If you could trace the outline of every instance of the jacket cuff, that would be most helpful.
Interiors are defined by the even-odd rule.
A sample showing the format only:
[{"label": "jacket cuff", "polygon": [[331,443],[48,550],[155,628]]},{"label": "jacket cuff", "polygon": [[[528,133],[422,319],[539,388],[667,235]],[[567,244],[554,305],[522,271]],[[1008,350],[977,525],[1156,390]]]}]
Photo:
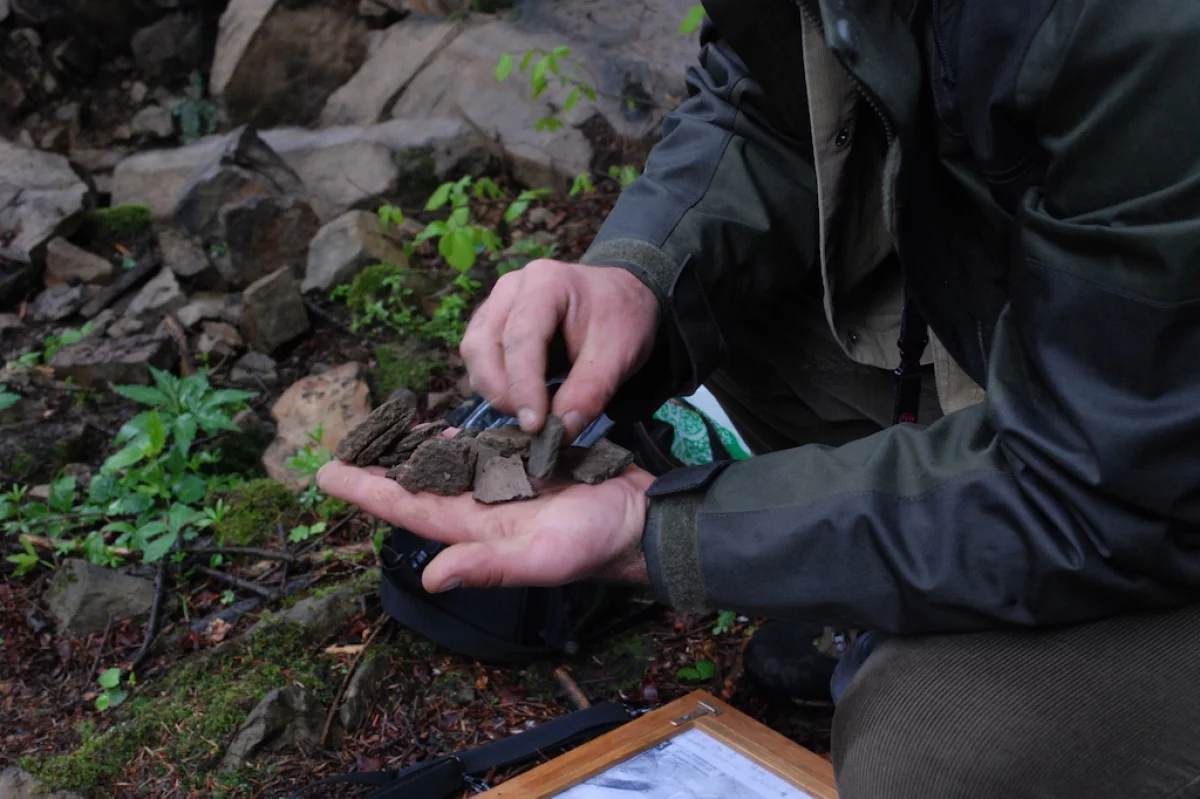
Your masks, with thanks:
[{"label": "jacket cuff", "polygon": [[706,489],[730,462],[722,462],[672,471],[657,480],[647,492],[650,502],[643,538],[643,549],[649,577],[657,600],[681,612],[697,614],[711,611],[701,563],[698,533],[698,520]]}]

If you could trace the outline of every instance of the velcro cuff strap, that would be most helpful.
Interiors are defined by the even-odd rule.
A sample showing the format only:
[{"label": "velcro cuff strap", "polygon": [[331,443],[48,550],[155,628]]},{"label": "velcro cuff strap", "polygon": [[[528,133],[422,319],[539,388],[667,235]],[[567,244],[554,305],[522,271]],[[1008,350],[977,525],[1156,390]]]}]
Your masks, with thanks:
[{"label": "velcro cuff strap", "polygon": [[671,471],[656,480],[646,492],[648,497],[653,498],[706,489],[733,461],[720,461],[718,462],[688,467]]}]

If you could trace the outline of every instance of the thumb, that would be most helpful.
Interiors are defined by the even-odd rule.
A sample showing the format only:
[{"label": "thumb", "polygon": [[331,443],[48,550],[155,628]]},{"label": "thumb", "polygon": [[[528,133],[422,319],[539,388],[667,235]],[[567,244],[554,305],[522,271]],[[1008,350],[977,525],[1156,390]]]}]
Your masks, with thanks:
[{"label": "thumb", "polygon": [[439,553],[425,569],[422,575],[423,586],[429,593],[440,593],[462,587],[509,587],[526,584],[522,579],[527,552],[525,547],[515,540],[508,539],[499,541],[467,542],[453,545]]},{"label": "thumb", "polygon": [[592,338],[584,346],[563,383],[555,393],[552,402],[552,412],[563,420],[566,431],[566,441],[573,441],[585,427],[603,413],[625,378],[628,365],[616,347],[598,346]]}]

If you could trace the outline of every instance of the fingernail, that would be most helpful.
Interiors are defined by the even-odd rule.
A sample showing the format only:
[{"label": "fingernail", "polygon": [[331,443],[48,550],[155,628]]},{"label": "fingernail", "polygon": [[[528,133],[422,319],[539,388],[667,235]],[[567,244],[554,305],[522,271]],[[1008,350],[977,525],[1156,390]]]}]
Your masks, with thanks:
[{"label": "fingernail", "polygon": [[569,411],[563,417],[563,422],[566,429],[572,432],[573,436],[578,436],[582,431],[585,421],[581,413],[577,411]]},{"label": "fingernail", "polygon": [[521,428],[527,432],[532,432],[536,426],[538,419],[537,415],[531,408],[523,407],[518,410],[518,418]]},{"label": "fingernail", "polygon": [[463,583],[462,579],[458,577],[454,577],[445,581],[438,590],[438,593],[443,593],[451,591],[461,587]]}]

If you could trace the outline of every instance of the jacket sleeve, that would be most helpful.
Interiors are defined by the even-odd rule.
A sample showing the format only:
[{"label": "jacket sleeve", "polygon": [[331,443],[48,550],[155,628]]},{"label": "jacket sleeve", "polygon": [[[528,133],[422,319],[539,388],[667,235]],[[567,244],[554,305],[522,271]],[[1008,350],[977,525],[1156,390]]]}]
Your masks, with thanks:
[{"label": "jacket sleeve", "polygon": [[[662,137],[649,156],[643,175],[625,190],[581,263],[624,268],[639,277],[658,297],[663,321],[650,363],[622,388],[607,412],[615,418],[645,418],[671,396],[691,393],[717,365],[723,350],[722,328],[736,321],[737,312],[778,291],[797,286],[818,257],[817,203],[809,130],[793,131],[780,110],[770,105],[740,59],[707,21],[702,30],[700,64],[687,72],[688,98],[665,120]],[[795,265],[788,269],[770,268],[780,264]]]},{"label": "jacket sleeve", "polygon": [[1022,71],[1019,100],[1036,121],[1048,167],[1042,186],[1026,194],[1019,208],[1010,294],[989,350],[986,401],[924,428],[902,425],[836,449],[815,446],[669,475],[654,485],[644,546],[653,582],[662,599],[685,610],[723,608],[908,634],[1078,622],[1121,612],[1167,608],[1200,598],[1200,116],[1193,76],[1200,74],[1200,16],[1168,3],[1099,2],[1061,3],[1039,34]]}]

